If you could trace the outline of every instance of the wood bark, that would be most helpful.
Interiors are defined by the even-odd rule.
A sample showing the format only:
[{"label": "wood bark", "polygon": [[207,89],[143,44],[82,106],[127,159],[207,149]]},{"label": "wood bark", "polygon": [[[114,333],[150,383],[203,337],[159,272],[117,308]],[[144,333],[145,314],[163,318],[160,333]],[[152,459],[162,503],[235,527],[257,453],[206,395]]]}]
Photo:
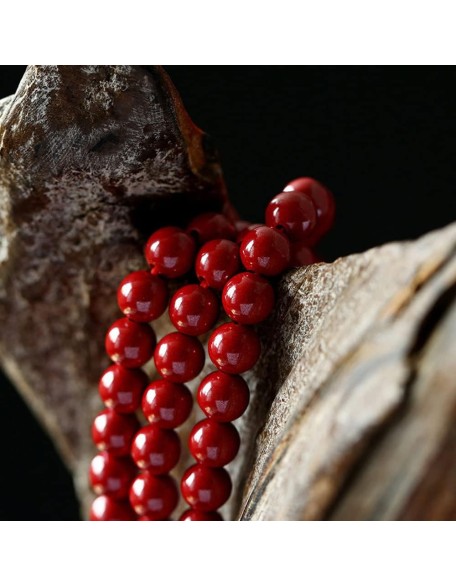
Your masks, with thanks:
[{"label": "wood bark", "polygon": [[[143,267],[141,249],[146,237],[157,225],[184,220],[201,209],[222,209],[234,215],[227,201],[218,159],[207,137],[191,123],[171,83],[159,67],[29,67],[15,96],[0,101],[0,354],[3,367],[50,434],[72,473],[84,509],[91,497],[87,485],[87,465],[93,453],[89,431],[92,418],[101,407],[96,390],[98,376],[107,363],[102,343],[107,325],[119,315],[115,302],[116,285],[128,271]],[[298,519],[456,519],[456,255],[456,223],[413,242],[393,243],[327,264],[322,263],[287,273],[280,282],[276,313],[259,329],[264,350],[258,366],[246,375],[252,391],[251,407],[237,424],[242,436],[242,451],[230,468],[236,486],[224,516],[243,520]],[[165,319],[154,325],[159,335],[169,327]],[[193,420],[202,417],[195,407]],[[183,460],[176,475],[189,463]]]}]

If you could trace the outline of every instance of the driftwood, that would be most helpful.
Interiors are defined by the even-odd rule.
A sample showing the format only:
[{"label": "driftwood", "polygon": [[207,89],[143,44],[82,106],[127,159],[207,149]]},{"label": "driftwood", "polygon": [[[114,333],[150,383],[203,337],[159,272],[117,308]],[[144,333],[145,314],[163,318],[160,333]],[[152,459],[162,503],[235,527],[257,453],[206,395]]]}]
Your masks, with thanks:
[{"label": "driftwood", "polygon": [[[227,519],[456,519],[456,360],[456,224],[409,243],[395,243],[335,261],[290,272],[280,282],[277,308],[273,317],[260,329],[264,353],[258,366],[246,376],[252,389],[252,404],[238,425],[243,441],[241,454],[230,467],[236,489],[224,512]],[[77,492],[85,505],[90,497],[87,485],[87,464],[94,451],[89,438],[90,419],[101,406],[96,391],[97,378],[107,362],[103,349],[105,327],[118,316],[114,295],[118,282],[130,270],[143,266],[141,250],[145,237],[156,226],[169,221],[179,209],[180,220],[200,209],[229,209],[218,163],[207,137],[192,125],[167,77],[160,68],[121,67],[29,67],[15,96],[0,101],[0,309],[2,321],[0,352],[3,367],[50,434],[75,477]],[[167,326],[164,319],[156,327],[160,334]]]}]

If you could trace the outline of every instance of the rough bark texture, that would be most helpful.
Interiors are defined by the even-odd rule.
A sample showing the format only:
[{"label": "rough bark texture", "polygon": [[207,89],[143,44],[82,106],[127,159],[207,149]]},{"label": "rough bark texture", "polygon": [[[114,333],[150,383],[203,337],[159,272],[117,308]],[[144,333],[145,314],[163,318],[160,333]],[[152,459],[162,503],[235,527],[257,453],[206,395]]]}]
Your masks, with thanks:
[{"label": "rough bark texture", "polygon": [[[456,379],[454,372],[456,349],[456,224],[409,243],[394,243],[353,256],[291,272],[281,282],[275,315],[261,328],[263,355],[258,367],[247,376],[252,389],[252,404],[238,425],[243,439],[241,454],[230,468],[237,488],[224,513],[230,519],[456,519]],[[170,211],[181,210],[182,218],[198,209],[228,209],[219,167],[205,136],[192,125],[164,73],[158,68],[122,67],[29,67],[16,95],[0,102],[0,311],[2,322],[0,349],[2,364],[55,441],[73,474],[81,501],[87,502],[87,461],[94,454],[89,438],[90,421],[100,405],[96,390],[97,379],[105,364],[103,338],[107,324],[118,316],[114,295],[118,282],[130,270],[142,267],[141,247],[152,227],[169,221]],[[166,327],[164,321],[157,325],[159,333]]]}]

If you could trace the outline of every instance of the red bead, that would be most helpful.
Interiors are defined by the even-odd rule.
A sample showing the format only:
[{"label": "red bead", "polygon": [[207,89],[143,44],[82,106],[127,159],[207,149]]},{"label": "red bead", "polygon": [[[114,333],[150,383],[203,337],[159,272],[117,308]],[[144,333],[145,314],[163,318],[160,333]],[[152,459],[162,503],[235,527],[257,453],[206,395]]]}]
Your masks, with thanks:
[{"label": "red bead", "polygon": [[168,380],[156,380],[149,385],[144,394],[142,402],[142,409],[145,416],[150,423],[156,424],[162,428],[174,428],[183,424],[189,416],[192,409],[193,401],[192,396],[189,390],[185,385],[178,383],[174,383]]},{"label": "red bead", "polygon": [[179,459],[181,450],[179,437],[174,430],[168,429],[162,429],[155,425],[149,425],[144,427],[136,434],[131,447],[131,454],[134,461],[139,468],[150,470],[153,474],[158,475],[164,474],[170,471],[177,463]]},{"label": "red bead", "polygon": [[261,346],[259,338],[255,331],[247,327],[232,323],[227,323],[217,328],[212,334],[208,343],[208,350],[210,358],[217,367],[224,372],[232,374],[239,374],[252,368],[258,360],[261,350]]},{"label": "red bead", "polygon": [[168,290],[165,281],[159,277],[151,275],[148,271],[137,271],[130,274],[122,280],[117,292],[117,299],[120,310],[128,317],[132,320],[139,322],[149,322],[158,318],[166,309],[168,298]]},{"label": "red bead", "polygon": [[228,499],[231,493],[232,485],[230,477],[227,471],[223,468],[211,468],[197,464],[189,468],[185,473],[181,482],[181,491],[184,498],[191,507],[199,511],[214,511],[223,505]]},{"label": "red bead", "polygon": [[249,403],[249,389],[247,384],[241,376],[237,375],[232,375],[219,371],[215,371],[206,376],[201,382],[198,389],[197,396],[198,403],[205,415],[217,421],[226,422],[232,421],[240,417],[245,411]]},{"label": "red bead", "polygon": [[315,244],[323,235],[327,233],[334,223],[335,211],[335,203],[333,195],[324,185],[312,178],[305,177],[296,179],[291,182],[284,188],[284,192],[295,191],[306,194],[311,197],[317,212],[317,225],[309,240],[309,244]]},{"label": "red bead", "polygon": [[98,494],[106,494],[116,499],[122,500],[128,496],[130,486],[133,479],[135,477],[136,469],[130,458],[118,458],[106,451],[104,451],[94,457],[91,463],[89,473],[90,482],[94,490]]},{"label": "red bead", "polygon": [[215,294],[212,290],[193,284],[180,288],[174,295],[171,300],[169,308],[169,313],[171,321],[177,330],[185,334],[196,336],[202,335],[210,330],[217,320],[219,313],[219,302]]},{"label": "red bead", "polygon": [[317,256],[311,248],[304,242],[294,242],[290,244],[290,248],[291,252],[290,259],[290,267],[293,268],[300,267],[319,262],[319,260]]},{"label": "red bead", "polygon": [[129,455],[132,441],[139,428],[139,423],[137,419],[134,415],[124,415],[117,413],[111,409],[105,409],[96,416],[92,425],[92,434],[93,442],[99,450],[106,450],[115,456],[124,456]]},{"label": "red bead", "polygon": [[288,238],[292,241],[302,241],[307,239],[315,228],[317,223],[317,213],[313,202],[310,196],[294,191],[281,193],[274,197],[268,205],[266,209],[265,220],[267,225],[272,228],[283,230]]},{"label": "red bead", "polygon": [[236,234],[236,229],[232,222],[223,214],[211,212],[207,212],[198,216],[191,221],[187,228],[187,232],[193,235],[200,245],[201,245],[211,240],[220,239],[235,240]]},{"label": "red bead", "polygon": [[127,368],[137,368],[142,366],[152,357],[156,342],[156,337],[154,331],[150,325],[137,323],[132,321],[127,318],[121,318],[112,324],[107,333],[105,340],[105,347],[107,353],[113,361]]},{"label": "red bead", "polygon": [[191,380],[197,376],[204,366],[205,356],[203,347],[200,341],[196,338],[177,332],[173,332],[163,337],[157,345],[154,355],[155,365],[162,377],[174,382],[178,382],[183,383]]},{"label": "red bead", "polygon": [[274,290],[270,283],[265,279],[256,273],[243,272],[236,275],[229,280],[223,289],[222,300],[223,306],[227,315],[234,321],[241,324],[255,324],[264,321],[269,315],[273,309],[275,300]]},{"label": "red bead", "polygon": [[223,521],[222,516],[216,511],[207,511],[209,512],[198,511],[194,509],[188,509],[183,512],[178,521]]},{"label": "red bead", "polygon": [[157,476],[153,475],[150,471],[146,471],[137,476],[130,489],[130,503],[138,515],[148,515],[150,520],[164,520],[168,518],[176,506],[178,501],[178,492],[175,481],[169,475]]},{"label": "red bead", "polygon": [[195,460],[201,464],[211,467],[223,467],[233,460],[237,455],[240,445],[240,435],[232,423],[223,423],[210,419],[204,419],[196,424],[191,431],[189,438],[189,448],[191,453]]},{"label": "red bead", "polygon": [[196,250],[196,246],[193,238],[182,230],[176,227],[166,227],[158,230],[151,235],[145,247],[145,256],[153,275],[162,275],[171,278],[176,278],[181,276],[188,272],[192,267]]},{"label": "red bead", "polygon": [[120,413],[134,413],[139,407],[143,392],[146,387],[148,382],[148,378],[145,372],[139,369],[127,369],[118,365],[112,365],[105,370],[100,379],[99,384],[99,394],[106,406],[111,408]]},{"label": "red bead", "polygon": [[123,501],[119,501],[107,495],[101,495],[94,500],[91,506],[89,517],[90,521],[136,521],[136,515],[132,509],[128,500]]},{"label": "red bead", "polygon": [[195,264],[195,270],[201,284],[206,287],[210,287],[217,290],[221,290],[229,279],[231,277],[239,271],[240,266],[239,251],[239,247],[236,243],[224,239],[220,240],[213,240],[205,244],[198,253]]},{"label": "red bead", "polygon": [[245,269],[268,276],[272,276],[280,274],[288,267],[290,256],[290,247],[288,239],[278,231],[272,228],[265,226],[261,226],[249,231],[243,239],[240,250],[241,259]]}]

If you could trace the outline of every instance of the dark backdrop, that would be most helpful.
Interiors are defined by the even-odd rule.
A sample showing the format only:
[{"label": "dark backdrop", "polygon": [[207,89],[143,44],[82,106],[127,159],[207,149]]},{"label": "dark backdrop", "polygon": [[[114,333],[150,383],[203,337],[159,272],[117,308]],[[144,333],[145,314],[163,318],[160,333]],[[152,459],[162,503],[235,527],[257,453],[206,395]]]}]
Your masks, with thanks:
[{"label": "dark backdrop", "polygon": [[[260,222],[265,204],[288,180],[301,175],[314,176],[328,185],[335,193],[338,209],[336,226],[321,248],[322,255],[330,259],[396,239],[414,238],[427,231],[443,226],[456,219],[456,173],[454,138],[456,134],[456,121],[453,90],[456,80],[456,69],[444,67],[172,67],[167,68],[195,122],[211,135],[218,145],[231,198],[244,217]],[[70,479],[48,440],[8,382],[3,381],[0,392],[0,443],[3,455],[3,473],[0,485],[0,519],[76,519],[78,514]],[[0,98],[14,92],[25,68],[1,66],[0,71]]]}]

